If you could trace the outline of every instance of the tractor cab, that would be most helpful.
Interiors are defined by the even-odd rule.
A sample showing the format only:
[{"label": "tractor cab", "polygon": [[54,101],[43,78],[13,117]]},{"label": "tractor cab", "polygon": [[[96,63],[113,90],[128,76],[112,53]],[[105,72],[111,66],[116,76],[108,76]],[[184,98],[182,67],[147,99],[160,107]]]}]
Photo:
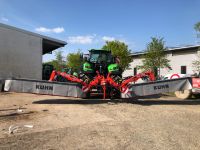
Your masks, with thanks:
[{"label": "tractor cab", "polygon": [[89,50],[89,58],[85,59],[86,60],[84,64],[83,65],[83,72],[87,74],[91,74],[92,73],[96,74],[96,70],[97,71],[101,74],[105,76],[108,74],[109,70],[111,71],[112,70],[110,68],[114,69],[113,64],[115,64],[115,57],[112,56],[111,51],[105,50],[101,50],[91,49],[93,50]]}]

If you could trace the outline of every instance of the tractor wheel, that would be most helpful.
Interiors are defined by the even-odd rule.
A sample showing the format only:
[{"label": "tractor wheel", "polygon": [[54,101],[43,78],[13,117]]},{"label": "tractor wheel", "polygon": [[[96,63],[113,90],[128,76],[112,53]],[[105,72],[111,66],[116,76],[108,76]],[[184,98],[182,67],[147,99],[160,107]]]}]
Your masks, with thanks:
[{"label": "tractor wheel", "polygon": [[192,91],[190,90],[186,90],[182,91],[176,91],[175,94],[177,98],[183,99],[187,99],[191,97],[192,93]]},{"label": "tractor wheel", "polygon": [[110,99],[117,99],[121,97],[121,95],[120,91],[117,90],[111,87],[109,94],[110,92]]},{"label": "tractor wheel", "polygon": [[85,97],[82,99],[89,99],[90,97],[90,92],[86,92],[88,93],[85,93]]},{"label": "tractor wheel", "polygon": [[89,91],[86,95],[86,98],[90,98],[90,93]]}]

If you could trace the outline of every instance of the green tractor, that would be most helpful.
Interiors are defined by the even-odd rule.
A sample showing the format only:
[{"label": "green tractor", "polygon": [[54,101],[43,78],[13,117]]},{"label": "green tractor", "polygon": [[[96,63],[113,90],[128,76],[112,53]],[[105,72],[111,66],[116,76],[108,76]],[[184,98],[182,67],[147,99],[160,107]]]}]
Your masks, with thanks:
[{"label": "green tractor", "polygon": [[[111,54],[111,51],[105,50],[99,50],[91,49],[93,50],[89,50],[89,55],[84,55],[88,57],[84,57],[81,54],[81,57],[83,63],[80,69],[80,73],[72,72],[68,73],[65,72],[53,71],[49,80],[49,81],[70,82],[74,82],[81,83],[82,85],[82,89],[86,94],[86,98],[90,97],[91,93],[93,95],[99,95],[103,94],[104,98],[105,98],[107,94],[110,98],[116,98],[120,97],[121,92],[120,94],[119,86],[122,81],[122,71],[119,65],[119,59]],[[112,86],[111,86],[110,82],[111,82],[116,85]]]},{"label": "green tractor", "polygon": [[[83,61],[83,63],[81,71],[79,75],[79,78],[83,80],[84,82],[89,84],[94,78],[98,72],[106,78],[108,74],[109,73],[116,83],[120,83],[122,79],[122,71],[119,65],[119,63],[118,58],[113,56],[111,53],[111,51],[105,50],[101,50],[91,49],[93,50],[89,50],[89,55],[86,56],[88,57],[83,57],[82,55]],[[112,98],[112,96],[119,97],[120,94],[119,91],[118,91],[111,87],[107,87],[107,92]],[[89,97],[90,94],[98,94],[102,93],[102,89],[100,85],[98,86],[96,86],[91,89],[87,96]]]}]

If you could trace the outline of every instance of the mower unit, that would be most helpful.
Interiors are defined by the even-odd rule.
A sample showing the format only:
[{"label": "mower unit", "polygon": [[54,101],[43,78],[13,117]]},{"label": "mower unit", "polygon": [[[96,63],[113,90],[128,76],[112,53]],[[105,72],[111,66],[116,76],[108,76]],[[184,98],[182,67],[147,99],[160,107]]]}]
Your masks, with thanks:
[{"label": "mower unit", "polygon": [[66,73],[65,72],[53,71],[50,77],[49,81],[67,81],[79,83],[82,85],[82,89],[86,94],[88,98],[91,94],[103,94],[103,98],[105,99],[106,97],[113,98],[119,98],[121,94],[127,92],[129,86],[131,82],[136,82],[138,79],[143,78],[147,78],[151,81],[154,81],[155,79],[153,72],[149,71],[142,73],[136,75],[125,79],[122,79],[122,73],[121,69],[119,65],[119,60],[115,57],[112,56],[111,51],[103,50],[97,50],[91,49],[89,54],[89,58],[84,58],[84,62],[82,66],[81,71],[78,75],[77,77]]}]

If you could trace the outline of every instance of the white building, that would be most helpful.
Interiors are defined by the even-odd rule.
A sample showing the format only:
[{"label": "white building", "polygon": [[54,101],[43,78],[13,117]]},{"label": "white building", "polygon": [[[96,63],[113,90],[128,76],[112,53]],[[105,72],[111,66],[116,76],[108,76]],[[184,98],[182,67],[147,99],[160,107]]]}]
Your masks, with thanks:
[{"label": "white building", "polygon": [[[163,75],[170,74],[178,73],[185,74],[195,74],[194,69],[192,66],[192,62],[197,59],[197,54],[199,53],[200,55],[200,49],[199,51],[200,45],[195,45],[193,46],[186,46],[182,47],[170,48],[165,51],[167,59],[169,59],[172,70],[168,69],[169,68],[164,68],[160,70],[160,75],[165,76]],[[135,53],[131,54],[131,56],[133,59],[133,60],[130,64],[130,65],[129,69],[128,69],[123,72],[123,76],[125,77],[134,75],[142,71],[140,70],[136,67],[142,65],[142,56],[146,53],[142,52],[137,52],[139,53]]]}]

